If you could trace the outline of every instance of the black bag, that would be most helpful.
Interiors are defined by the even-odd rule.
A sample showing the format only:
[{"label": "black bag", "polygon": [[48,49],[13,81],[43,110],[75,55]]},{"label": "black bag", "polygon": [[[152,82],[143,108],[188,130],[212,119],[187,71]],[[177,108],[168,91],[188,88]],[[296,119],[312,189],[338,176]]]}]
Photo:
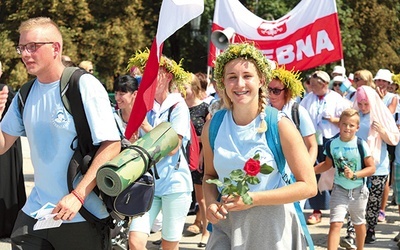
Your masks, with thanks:
[{"label": "black bag", "polygon": [[154,182],[154,178],[150,172],[146,172],[137,180],[131,184],[123,191],[117,196],[111,199],[112,204],[107,204],[107,207],[112,207],[113,210],[120,215],[126,216],[134,218],[135,217],[141,216],[151,208],[155,190]]}]

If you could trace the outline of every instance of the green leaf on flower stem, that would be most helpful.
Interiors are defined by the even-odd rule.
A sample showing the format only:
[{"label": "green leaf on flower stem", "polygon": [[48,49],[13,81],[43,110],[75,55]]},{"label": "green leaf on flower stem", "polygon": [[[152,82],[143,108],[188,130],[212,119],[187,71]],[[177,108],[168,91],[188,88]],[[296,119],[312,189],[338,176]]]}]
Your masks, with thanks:
[{"label": "green leaf on flower stem", "polygon": [[210,184],[214,184],[218,186],[219,187],[223,186],[225,184],[223,183],[218,179],[209,179],[205,181]]},{"label": "green leaf on flower stem", "polygon": [[237,182],[242,180],[244,178],[245,174],[243,171],[244,170],[238,169],[237,170],[233,170],[230,174],[230,179]]},{"label": "green leaf on flower stem", "polygon": [[260,183],[260,181],[257,176],[251,176],[247,178],[247,183],[254,185],[255,185]]},{"label": "green leaf on flower stem", "polygon": [[253,200],[247,192],[246,194],[244,194],[241,196],[244,203],[248,205],[249,205],[253,204]]},{"label": "green leaf on flower stem", "polygon": [[269,174],[275,169],[265,163],[261,165],[260,172],[263,174]]},{"label": "green leaf on flower stem", "polygon": [[253,159],[255,160],[259,160],[260,158],[260,157],[259,153],[258,153],[254,155]]},{"label": "green leaf on flower stem", "polygon": [[230,194],[230,190],[229,187],[225,187],[221,190],[221,194],[224,195],[229,195]]},{"label": "green leaf on flower stem", "polygon": [[227,186],[226,186],[221,190],[221,194],[224,195],[235,195],[233,194],[237,193],[237,187],[231,184]]},{"label": "green leaf on flower stem", "polygon": [[226,185],[224,186],[231,185],[232,182],[231,179],[230,179],[226,177],[224,179],[224,183],[222,184]]},{"label": "green leaf on flower stem", "polygon": [[243,182],[239,183],[238,184],[237,189],[237,193],[241,196],[245,195],[249,190],[249,188],[246,182],[241,183]]}]

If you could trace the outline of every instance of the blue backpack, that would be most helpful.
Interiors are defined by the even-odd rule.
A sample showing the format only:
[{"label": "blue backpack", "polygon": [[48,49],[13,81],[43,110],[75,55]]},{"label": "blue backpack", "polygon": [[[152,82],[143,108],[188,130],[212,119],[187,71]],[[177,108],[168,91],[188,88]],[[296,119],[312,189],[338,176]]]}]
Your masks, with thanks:
[{"label": "blue backpack", "polygon": [[[271,150],[273,154],[280,174],[287,185],[296,181],[293,175],[289,175],[284,171],[286,162],[282,149],[280,141],[279,133],[277,123],[278,125],[278,110],[270,106],[266,107],[266,115],[265,120],[267,124],[267,130],[265,133],[267,143]],[[212,151],[214,151],[214,147],[215,139],[224,116],[225,116],[227,110],[223,109],[215,113],[210,122],[209,131],[209,141]],[[300,206],[299,202],[294,202],[294,207],[295,205],[297,215],[299,219],[306,239],[310,250],[314,249],[313,241],[307,227],[304,215]]]}]

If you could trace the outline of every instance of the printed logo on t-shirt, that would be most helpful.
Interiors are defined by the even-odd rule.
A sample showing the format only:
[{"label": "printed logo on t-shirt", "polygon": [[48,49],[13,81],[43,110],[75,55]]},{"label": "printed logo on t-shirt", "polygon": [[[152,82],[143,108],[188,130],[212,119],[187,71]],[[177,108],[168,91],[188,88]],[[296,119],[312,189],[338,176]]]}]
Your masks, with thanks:
[{"label": "printed logo on t-shirt", "polygon": [[68,126],[69,122],[69,121],[66,114],[64,109],[57,109],[53,115],[53,124],[57,127],[62,128],[66,128]]}]

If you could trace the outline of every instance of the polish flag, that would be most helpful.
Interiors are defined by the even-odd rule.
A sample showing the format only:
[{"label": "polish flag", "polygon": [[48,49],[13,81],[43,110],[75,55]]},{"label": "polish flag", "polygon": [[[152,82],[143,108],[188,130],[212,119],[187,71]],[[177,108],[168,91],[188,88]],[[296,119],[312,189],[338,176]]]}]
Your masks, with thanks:
[{"label": "polish flag", "polygon": [[152,44],[149,55],[149,58],[144,69],[143,76],[132,110],[133,115],[131,114],[126,128],[125,135],[126,138],[130,138],[136,130],[137,131],[145,117],[147,112],[152,109],[153,105],[156,87],[157,86],[156,82],[158,73],[159,63],[162,53],[162,49],[164,41],[179,29],[191,20],[202,14],[204,7],[204,0],[163,0],[160,11],[156,36]]},{"label": "polish flag", "polygon": [[[238,0],[216,0],[212,30],[223,30],[230,27],[236,31],[232,43],[250,42],[257,46],[267,58],[276,61],[280,66],[284,66],[288,69],[293,69],[301,71],[332,62],[338,61],[342,59],[343,55],[340,31],[336,4],[335,0],[302,0],[295,8],[279,19],[272,21],[265,20],[257,16],[244,7]],[[220,51],[211,43],[210,47],[208,65],[213,67],[216,56]]]}]

